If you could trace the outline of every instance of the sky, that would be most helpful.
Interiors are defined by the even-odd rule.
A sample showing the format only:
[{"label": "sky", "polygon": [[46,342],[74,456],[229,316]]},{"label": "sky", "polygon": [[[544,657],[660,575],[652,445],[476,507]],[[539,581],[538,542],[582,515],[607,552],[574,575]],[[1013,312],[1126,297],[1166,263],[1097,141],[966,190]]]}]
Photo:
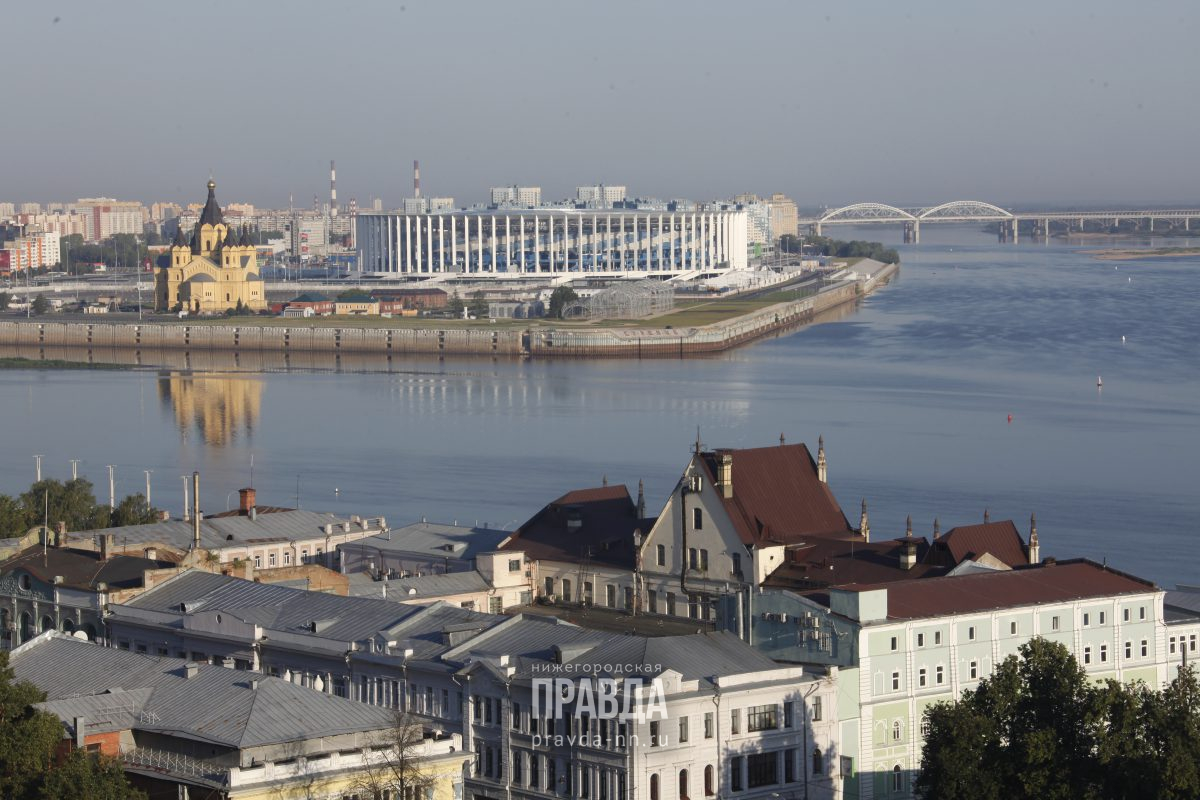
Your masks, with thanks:
[{"label": "sky", "polygon": [[1180,2],[935,2],[891,0],[840,3],[682,0],[560,0],[345,2],[162,2],[50,0],[5,8],[2,201],[67,201],[92,196],[202,203],[211,171],[222,203],[249,202],[264,207],[311,206],[313,195],[328,198],[328,161],[337,160],[339,201],[382,199],[389,208],[411,193],[412,160],[420,159],[423,195],[454,197],[459,205],[485,201],[489,185],[541,185],[544,199],[571,197],[577,184],[625,184],[631,196],[706,199],[782,191],[807,208],[873,201],[913,207],[971,198],[1010,207],[1200,205],[1192,162],[1200,128],[1195,82],[1200,66],[1200,3]]}]

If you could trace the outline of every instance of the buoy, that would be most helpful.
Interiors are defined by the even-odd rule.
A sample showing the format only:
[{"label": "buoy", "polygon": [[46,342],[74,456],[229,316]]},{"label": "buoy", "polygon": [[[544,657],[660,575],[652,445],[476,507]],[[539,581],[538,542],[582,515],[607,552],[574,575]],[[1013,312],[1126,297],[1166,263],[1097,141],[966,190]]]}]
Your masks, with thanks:
[{"label": "buoy", "polygon": [[1103,386],[1102,377],[1098,376],[1096,385],[1099,388]]},{"label": "buoy", "polygon": [[1007,415],[1007,420],[1010,425],[1013,419],[1013,415],[1011,413]]},{"label": "buoy", "polygon": [[1126,280],[1128,280],[1128,282],[1132,282],[1132,278],[1130,277]]},{"label": "buoy", "polygon": [[1126,339],[1125,335],[1122,335],[1121,339],[1122,343],[1126,343]]}]

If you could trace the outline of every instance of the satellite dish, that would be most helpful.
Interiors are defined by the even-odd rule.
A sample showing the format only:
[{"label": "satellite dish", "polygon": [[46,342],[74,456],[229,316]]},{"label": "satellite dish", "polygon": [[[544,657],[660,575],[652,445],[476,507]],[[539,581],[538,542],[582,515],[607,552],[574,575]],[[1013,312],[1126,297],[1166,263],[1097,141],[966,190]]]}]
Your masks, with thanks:
[{"label": "satellite dish", "polygon": [[84,631],[80,630],[76,630],[70,635],[73,637],[85,641],[90,641],[87,635]]}]

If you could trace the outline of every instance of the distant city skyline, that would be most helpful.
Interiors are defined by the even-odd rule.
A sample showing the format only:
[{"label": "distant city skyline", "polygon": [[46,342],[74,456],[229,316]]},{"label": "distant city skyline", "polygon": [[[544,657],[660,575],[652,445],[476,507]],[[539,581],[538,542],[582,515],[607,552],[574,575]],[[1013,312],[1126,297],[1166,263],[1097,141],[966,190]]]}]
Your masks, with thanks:
[{"label": "distant city skyline", "polygon": [[201,16],[187,6],[110,6],[67,0],[52,8],[30,3],[9,9],[8,80],[23,111],[6,129],[6,166],[0,201],[68,202],[87,196],[188,204],[212,172],[223,200],[276,208],[328,200],[328,160],[337,159],[339,200],[368,208],[374,196],[390,209],[411,194],[411,161],[421,160],[423,195],[455,197],[458,206],[487,201],[489,186],[540,185],[545,199],[571,197],[576,185],[628,185],[630,196],[705,199],[784,192],[805,208],[871,201],[907,206],[970,198],[1005,205],[1200,204],[1186,160],[1200,130],[1200,115],[1189,101],[1200,16],[1185,2],[1048,6],[1020,0],[998,12],[930,1],[821,8],[786,2],[560,4],[528,2],[458,6],[425,2],[355,4],[345,11],[313,2],[241,5],[215,0]]}]

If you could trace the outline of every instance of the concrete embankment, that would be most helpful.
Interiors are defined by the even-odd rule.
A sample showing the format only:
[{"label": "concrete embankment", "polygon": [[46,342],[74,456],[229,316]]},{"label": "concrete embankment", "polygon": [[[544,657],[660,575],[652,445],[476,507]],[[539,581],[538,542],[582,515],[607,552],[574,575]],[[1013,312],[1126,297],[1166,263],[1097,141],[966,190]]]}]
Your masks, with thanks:
[{"label": "concrete embankment", "polygon": [[0,346],[15,346],[22,354],[60,352],[64,350],[153,352],[162,351],[299,354],[308,353],[339,354],[546,357],[683,357],[723,351],[780,330],[811,322],[820,313],[851,303],[896,272],[896,265],[885,265],[871,275],[851,281],[843,281],[806,298],[763,307],[745,315],[710,325],[685,328],[532,328],[528,329],[344,327],[297,324],[293,326],[259,326],[252,324],[228,324],[61,322],[38,320],[0,321]]}]

